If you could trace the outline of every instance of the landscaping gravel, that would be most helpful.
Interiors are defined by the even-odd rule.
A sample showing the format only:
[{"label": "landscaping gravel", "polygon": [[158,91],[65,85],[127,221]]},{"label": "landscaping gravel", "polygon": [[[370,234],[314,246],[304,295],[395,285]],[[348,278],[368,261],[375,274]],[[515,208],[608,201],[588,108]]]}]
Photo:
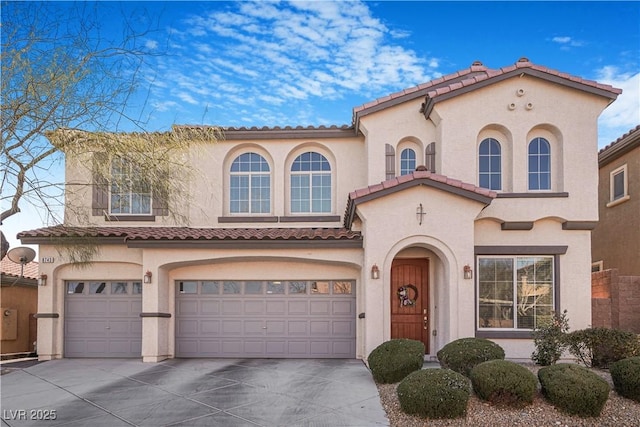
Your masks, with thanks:
[{"label": "landscaping gravel", "polygon": [[[544,399],[540,393],[535,397],[533,404],[520,409],[494,407],[472,395],[469,401],[466,417],[452,420],[434,420],[408,415],[401,411],[396,393],[397,384],[377,384],[382,404],[387,414],[391,427],[458,426],[501,427],[499,426],[574,427],[635,427],[640,426],[640,403],[619,396],[612,388],[607,402],[599,418],[582,418],[562,413]],[[612,382],[609,373],[605,371],[593,370],[608,381],[612,387]],[[535,373],[540,368],[536,366],[526,366]]]}]

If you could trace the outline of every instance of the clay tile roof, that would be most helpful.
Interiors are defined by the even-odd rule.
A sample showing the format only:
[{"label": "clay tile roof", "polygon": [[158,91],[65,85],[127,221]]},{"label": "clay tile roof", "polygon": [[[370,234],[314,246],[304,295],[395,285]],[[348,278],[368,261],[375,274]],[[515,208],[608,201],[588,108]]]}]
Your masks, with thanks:
[{"label": "clay tile roof", "polygon": [[[21,265],[12,261],[6,256],[1,260],[0,267],[1,273],[8,276],[20,278],[21,274]],[[22,273],[23,277],[29,279],[37,279],[39,271],[39,264],[36,262],[31,262],[24,265],[24,269]]]},{"label": "clay tile roof", "polygon": [[341,228],[201,228],[179,227],[71,227],[59,225],[19,233],[18,238],[25,240],[37,239],[77,237],[92,237],[97,239],[114,238],[122,239],[122,243],[134,241],[270,241],[350,240],[361,240],[360,233]]},{"label": "clay tile roof", "polygon": [[598,156],[599,166],[601,167],[616,159],[634,149],[640,147],[640,125],[637,125],[636,127],[630,130],[600,150],[599,149]]},{"label": "clay tile roof", "polygon": [[409,174],[403,175],[382,182],[382,183],[355,190],[349,194],[351,199],[356,199],[371,195],[409,183],[420,180],[427,180],[444,184],[452,188],[458,188],[469,192],[488,197],[492,199],[496,197],[498,193],[480,187],[441,175],[426,171],[416,171]]}]

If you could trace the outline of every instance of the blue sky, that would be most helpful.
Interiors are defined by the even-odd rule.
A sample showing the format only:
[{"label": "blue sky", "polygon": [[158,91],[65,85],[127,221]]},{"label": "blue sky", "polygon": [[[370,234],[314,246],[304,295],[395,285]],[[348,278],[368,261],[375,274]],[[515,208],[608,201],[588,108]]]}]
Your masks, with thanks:
[{"label": "blue sky", "polygon": [[[129,25],[155,29],[140,40],[149,51],[157,53],[142,71],[143,84],[127,108],[130,115],[142,119],[147,130],[167,130],[174,124],[205,124],[225,126],[350,125],[353,108],[374,99],[468,67],[477,59],[490,68],[509,66],[524,56],[537,64],[620,88],[625,92],[602,115],[599,121],[599,146],[604,146],[640,123],[640,2],[394,2],[388,1],[304,2],[161,2],[140,2],[100,2],[97,9],[104,20],[103,29],[111,39],[120,36],[124,15]],[[44,226],[43,219],[26,208],[24,213],[4,222],[5,233],[14,247],[20,245],[13,238],[18,231]],[[69,7],[64,3],[54,3],[60,7]]]}]

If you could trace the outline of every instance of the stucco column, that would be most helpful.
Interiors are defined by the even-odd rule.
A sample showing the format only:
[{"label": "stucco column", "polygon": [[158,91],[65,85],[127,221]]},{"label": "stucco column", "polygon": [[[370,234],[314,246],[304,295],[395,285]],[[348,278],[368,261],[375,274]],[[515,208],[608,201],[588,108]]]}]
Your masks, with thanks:
[{"label": "stucco column", "polygon": [[170,325],[170,319],[172,315],[169,310],[169,290],[168,275],[165,270],[155,265],[153,265],[146,251],[143,254],[143,274],[149,270],[151,273],[151,283],[143,283],[142,304],[142,356],[143,362],[158,362],[170,358],[169,343]]},{"label": "stucco column", "polygon": [[[54,271],[52,264],[44,264],[40,263],[40,274],[47,275],[46,286],[38,286],[38,308],[36,316],[37,320],[37,347],[38,359],[43,361],[62,358],[63,344],[62,340],[63,336],[62,332],[64,323],[64,280],[58,278]],[[41,253],[45,252],[41,248]]]}]

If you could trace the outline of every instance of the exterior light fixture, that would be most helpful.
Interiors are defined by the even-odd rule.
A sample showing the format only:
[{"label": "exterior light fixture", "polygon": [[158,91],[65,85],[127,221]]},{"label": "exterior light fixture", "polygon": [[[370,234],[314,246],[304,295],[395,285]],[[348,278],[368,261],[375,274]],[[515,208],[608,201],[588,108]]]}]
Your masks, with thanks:
[{"label": "exterior light fixture", "polygon": [[377,264],[374,264],[371,269],[371,278],[374,279],[379,279],[379,266],[378,268]]},{"label": "exterior light fixture", "polygon": [[151,271],[148,270],[145,274],[143,280],[143,282],[147,284],[150,283],[151,283],[152,275]]},{"label": "exterior light fixture", "polygon": [[473,277],[473,272],[471,267],[467,264],[468,265],[465,265],[463,270],[464,272],[464,279],[472,279]]},{"label": "exterior light fixture", "polygon": [[416,210],[416,218],[420,226],[421,224],[422,226],[423,219],[426,214],[426,213],[422,204],[421,202],[417,207]]},{"label": "exterior light fixture", "polygon": [[41,286],[46,286],[47,276],[46,274],[41,274],[39,278],[38,279],[38,285]]}]

